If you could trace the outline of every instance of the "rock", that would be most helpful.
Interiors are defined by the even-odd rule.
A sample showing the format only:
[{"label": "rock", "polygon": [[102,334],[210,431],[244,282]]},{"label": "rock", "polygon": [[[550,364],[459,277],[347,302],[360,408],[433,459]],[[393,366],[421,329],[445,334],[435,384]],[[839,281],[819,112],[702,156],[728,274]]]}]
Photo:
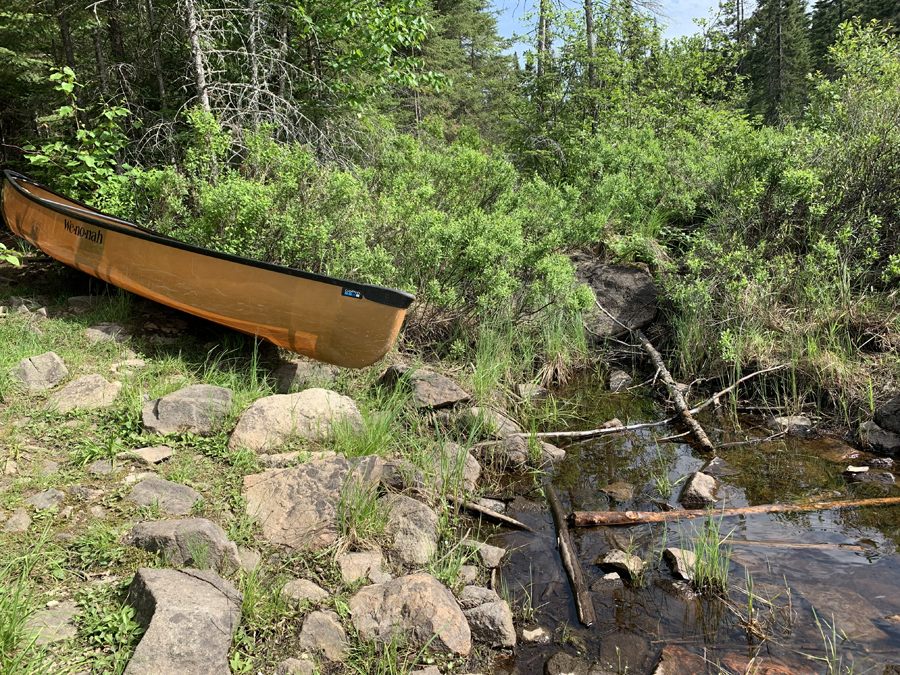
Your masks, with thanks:
[{"label": "rock", "polygon": [[432,456],[437,489],[441,488],[449,480],[451,485],[461,482],[465,490],[470,492],[475,490],[482,471],[480,463],[466,450],[456,443],[447,441],[442,443]]},{"label": "rock", "polygon": [[632,384],[633,379],[627,372],[620,370],[614,370],[610,372],[609,379],[609,389],[614,392],[624,391]]},{"label": "rock", "polygon": [[812,423],[810,419],[804,416],[783,416],[770,419],[767,423],[768,428],[777,432],[786,432],[799,435],[808,435],[812,430]]},{"label": "rock", "polygon": [[37,647],[74,638],[77,633],[75,619],[80,612],[77,605],[73,600],[68,602],[57,603],[50,609],[39,611],[29,617],[25,624],[25,632],[35,637],[33,642]]},{"label": "rock", "polygon": [[75,410],[91,410],[109,407],[118,396],[122,386],[120,382],[109,382],[99,375],[95,374],[89,374],[81,377],[69,383],[59,391],[51,396],[44,408],[46,410],[54,410],[60,413],[65,413]]},{"label": "rock", "polygon": [[506,512],[506,505],[504,502],[487,498],[482,498],[476,501],[478,505],[502,514]]},{"label": "rock", "polygon": [[700,472],[691,473],[683,486],[679,498],[679,502],[686,508],[702,508],[710,504],[714,503],[716,499],[715,494],[717,487],[717,481],[712,477]]},{"label": "rock", "polygon": [[498,601],[484,603],[463,612],[468,621],[472,637],[476,640],[494,647],[501,647],[508,648],[516,645],[516,635],[511,611],[508,602],[497,599]]},{"label": "rock", "polygon": [[84,311],[90,308],[94,303],[96,299],[92,296],[72,296],[67,299],[67,308],[73,311]]},{"label": "rock", "polygon": [[333,385],[339,375],[340,369],[334,365],[313,361],[294,361],[280,365],[272,374],[276,384],[275,388],[278,394],[287,394],[311,387],[327,387]]},{"label": "rock", "polygon": [[541,450],[542,458],[545,463],[553,464],[564,460],[566,456],[566,451],[552,444],[545,442],[541,442]]},{"label": "rock", "polygon": [[392,538],[392,546],[403,562],[414,565],[424,565],[437,549],[439,518],[431,508],[415,499],[402,495],[387,495],[379,500],[383,508],[388,511],[386,531]]},{"label": "rock", "polygon": [[380,377],[380,383],[390,389],[400,386],[412,392],[412,405],[417,408],[435,409],[449,407],[469,399],[469,394],[451,380],[434,372],[423,369],[414,369],[401,365],[395,365],[388,368],[386,372]]},{"label": "rock", "polygon": [[617,502],[623,502],[631,500],[633,496],[634,487],[632,484],[621,482],[617,482],[599,489]]},{"label": "rock", "polygon": [[688,602],[695,599],[700,595],[691,584],[684,581],[670,579],[663,577],[655,577],[652,582],[665,593],[683,602]]},{"label": "rock", "polygon": [[125,538],[125,543],[152,553],[161,553],[167,565],[178,567],[188,567],[229,571],[237,569],[240,565],[240,559],[236,545],[228,539],[224,531],[216,524],[204,518],[194,518],[183,520],[167,520],[138,523]]},{"label": "rock", "polygon": [[38,474],[46,476],[55,473],[59,470],[59,465],[56,461],[48,460],[42,464]]},{"label": "rock", "polygon": [[465,539],[460,542],[462,546],[465,546],[476,550],[483,565],[489,569],[498,567],[506,553],[506,549],[490,545],[471,539]]},{"label": "rock", "polygon": [[302,648],[321,653],[330,661],[340,661],[347,657],[349,650],[349,644],[344,630],[336,613],[328,611],[317,611],[309,614],[304,621],[300,635],[300,644]]},{"label": "rock", "polygon": [[201,435],[210,435],[220,422],[231,412],[233,393],[230,389],[208,385],[192,385],[149,402],[142,409],[142,419],[144,428],[154,433],[163,434],[186,432]]},{"label": "rock", "polygon": [[499,602],[501,599],[495,591],[478,586],[468,585],[462,589],[457,599],[460,606],[463,610],[468,610],[483,604],[495,602]]},{"label": "rock", "polygon": [[202,495],[188,486],[155,477],[149,477],[137,484],[126,499],[135,503],[139,506],[150,506],[157,504],[160,510],[173,515],[185,515],[189,513],[196,502],[202,499]]},{"label": "rock", "polygon": [[477,566],[473,565],[461,565],[457,574],[457,582],[464,584],[474,584],[477,580],[479,571]]},{"label": "rock", "polygon": [[110,369],[113,374],[129,375],[134,371],[146,367],[146,363],[143,359],[132,358],[117,362],[112,364]]},{"label": "rock", "polygon": [[301,607],[305,603],[316,604],[331,597],[329,593],[313,582],[309,580],[300,578],[289,582],[281,589],[280,594],[282,598],[287,604],[293,608]]},{"label": "rock", "polygon": [[635,555],[631,555],[621,550],[614,550],[595,560],[594,564],[599,565],[604,572],[615,572],[620,575],[626,575],[630,579],[639,578],[643,572],[644,562],[641,558]]},{"label": "rock", "polygon": [[18,533],[27,531],[31,523],[31,519],[25,508],[18,508],[7,521],[4,526],[3,532],[8,534],[11,533]]},{"label": "rock", "polygon": [[337,558],[337,563],[340,568],[343,581],[347,584],[351,584],[360,579],[369,577],[373,572],[377,575],[382,572],[382,563],[383,559],[380,551],[371,551],[367,552],[349,553]]},{"label": "rock", "polygon": [[678,548],[670,547],[663,550],[663,557],[667,564],[673,576],[677,579],[688,580],[692,580],[696,562],[696,555],[692,552]]},{"label": "rock", "polygon": [[264,537],[272,544],[291,550],[318,550],[332,544],[337,538],[337,505],[345,485],[350,485],[357,481],[364,481],[374,487],[381,475],[381,459],[374,455],[350,461],[341,455],[283,469],[269,469],[262,473],[245,476],[243,493],[247,500],[246,511],[247,515],[260,521]]},{"label": "rock", "polygon": [[229,672],[228,653],[240,620],[242,596],[233,586],[212,571],[150,569],[142,568],[137,571],[129,589],[128,603],[136,609],[135,620],[147,628],[125,670],[125,675],[158,675],[162,673],[177,673],[181,675],[221,675]]},{"label": "rock", "polygon": [[[745,654],[726,654],[721,657],[721,664],[731,672],[742,673],[752,673],[752,675],[817,675],[820,671],[797,661],[786,661],[782,659],[766,658],[758,655],[751,660]],[[850,673],[854,672],[851,666]],[[804,662],[809,657],[804,657]],[[840,655],[837,661],[840,662]]]},{"label": "rock", "polygon": [[702,657],[689,652],[681,646],[673,645],[666,645],[663,649],[656,668],[652,671],[652,675],[696,675],[707,671],[707,663]]},{"label": "rock", "polygon": [[107,475],[113,472],[114,467],[112,461],[108,460],[103,459],[99,460],[96,460],[88,466],[88,472],[93,475]]},{"label": "rock", "polygon": [[655,654],[648,640],[635,632],[614,632],[605,634],[600,645],[598,666],[611,674],[620,673],[646,673]]},{"label": "rock", "polygon": [[560,651],[551,656],[544,665],[544,675],[611,675],[608,672],[590,664],[586,661],[570,655],[564,652]]},{"label": "rock", "polygon": [[457,424],[463,432],[476,431],[481,435],[497,439],[502,439],[512,434],[521,433],[522,429],[517,423],[505,415],[490,408],[472,407],[462,411],[457,420]]},{"label": "rock", "polygon": [[855,460],[864,461],[860,459],[865,453],[842,441],[830,438],[808,439],[804,444],[804,450],[813,454],[827,461],[841,464]]},{"label": "rock", "polygon": [[421,488],[425,487],[425,478],[423,472],[417,467],[409,461],[401,459],[396,459],[385,462],[382,480],[383,485],[393,490],[400,491],[413,488]]},{"label": "rock", "polygon": [[591,583],[589,587],[591,591],[606,592],[622,588],[625,586],[620,575],[615,572],[610,572]]},{"label": "rock", "polygon": [[844,475],[849,483],[868,483],[877,484],[892,485],[896,482],[894,476],[891,472],[885,471],[868,471],[860,473],[845,473]]},{"label": "rock", "polygon": [[315,665],[312,661],[289,658],[277,664],[275,671],[275,675],[313,675],[315,671]]},{"label": "rock", "polygon": [[432,665],[422,669],[416,670],[411,672],[410,675],[442,675],[438,667]]},{"label": "rock", "polygon": [[880,427],[885,430],[896,434],[900,434],[900,396],[896,396],[877,409],[874,416],[874,422]]},{"label": "rock", "polygon": [[84,334],[90,343],[107,341],[121,343],[126,341],[130,336],[123,326],[112,322],[102,322],[102,323],[92,326],[84,330]]},{"label": "rock", "polygon": [[549,644],[552,638],[549,632],[544,628],[540,626],[536,626],[531,628],[522,628],[521,633],[521,641],[527,644],[539,644],[537,645]]},{"label": "rock", "polygon": [[229,441],[229,448],[236,449],[242,447],[259,452],[278,447],[291,437],[313,440],[322,440],[332,436],[334,424],[346,424],[357,429],[362,427],[362,417],[356,405],[350,398],[324,389],[314,388],[295,394],[270,396],[257,400],[242,414]]},{"label": "rock", "polygon": [[860,427],[860,435],[864,442],[875,451],[888,454],[897,454],[900,450],[900,435],[891,432],[883,429],[873,422],[864,422]]},{"label": "rock", "polygon": [[439,581],[429,574],[421,573],[397,578],[387,583],[364,587],[350,599],[349,604],[353,624],[363,640],[377,639],[382,642],[390,640],[395,630],[407,632],[412,645],[419,648],[430,641],[430,649],[466,656],[471,652],[471,632],[465,616],[450,592]]},{"label": "rock", "polygon": [[890,458],[884,457],[875,457],[868,460],[868,465],[874,468],[888,469],[892,469],[894,464],[894,460]]},{"label": "rock", "polygon": [[243,547],[238,547],[238,554],[240,562],[240,567],[246,574],[251,574],[259,568],[261,563],[262,558],[259,552]]},{"label": "rock", "polygon": [[707,462],[706,462],[700,470],[700,472],[710,476],[724,476],[737,475],[739,472],[730,467],[725,460],[717,457],[714,457]]},{"label": "rock", "polygon": [[10,379],[23,385],[28,391],[42,391],[52,388],[68,376],[68,371],[62,359],[51,351],[36,356],[22,359],[9,373]]},{"label": "rock", "polygon": [[11,459],[7,459],[7,460],[4,464],[3,472],[4,476],[11,476],[16,475],[18,467],[17,462]]},{"label": "rock", "polygon": [[90,507],[88,511],[91,515],[93,517],[97,519],[102,520],[106,518],[107,514],[106,510],[102,506],[96,505],[91,507]]},{"label": "rock", "polygon": [[52,488],[35,495],[25,500],[25,502],[33,506],[39,511],[55,507],[62,503],[65,499],[67,493]]},{"label": "rock", "polygon": [[[495,461],[508,463],[515,467],[523,466],[530,462],[532,450],[529,444],[529,439],[519,435],[511,435],[497,442],[481,446],[481,451]],[[546,442],[540,442],[540,462],[553,464],[566,458],[566,451]]]},{"label": "rock", "polygon": [[[630,327],[641,328],[652,322],[656,315],[658,291],[650,275],[639,268],[604,264],[586,254],[577,254],[571,257],[576,266],[576,277],[591,288],[598,302],[622,323]],[[603,339],[617,334],[622,331],[621,327],[596,308],[590,311],[585,319],[586,326],[595,339]]]},{"label": "rock", "polygon": [[134,458],[142,461],[147,464],[152,465],[157,464],[169,458],[174,454],[174,450],[166,444],[119,453],[116,455],[117,459],[130,459]]},{"label": "rock", "polygon": [[154,478],[158,475],[151,471],[143,471],[145,472],[131,473],[122,480],[122,484],[130,484],[137,483],[144,480],[148,478]]},{"label": "rock", "polygon": [[525,400],[542,399],[548,398],[550,394],[549,390],[539,385],[532,383],[522,383],[516,385],[516,394],[521,398]]}]

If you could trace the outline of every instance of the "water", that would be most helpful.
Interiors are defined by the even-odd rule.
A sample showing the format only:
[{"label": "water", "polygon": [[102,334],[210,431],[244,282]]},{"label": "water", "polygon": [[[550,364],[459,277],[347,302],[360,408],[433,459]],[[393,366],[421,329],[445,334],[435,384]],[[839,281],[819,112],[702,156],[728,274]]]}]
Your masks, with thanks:
[{"label": "water", "polygon": [[[581,626],[558,552],[552,519],[531,475],[511,480],[504,495],[518,494],[508,513],[538,530],[538,535],[502,529],[490,542],[511,549],[500,572],[516,604],[538,608],[532,623],[546,627],[555,638],[552,644],[539,646],[520,645],[514,658],[497,664],[501,673],[539,673],[548,657],[560,649],[598,661],[612,672],[651,673],[664,646],[673,645],[706,659],[706,673],[744,673],[751,658],[764,667],[780,666],[792,673],[831,673],[827,658],[842,665],[838,672],[882,674],[885,664],[900,664],[900,625],[887,617],[900,614],[900,507],[756,515],[721,519],[719,531],[731,541],[728,601],[712,596],[686,597],[672,586],[667,566],[658,559],[664,545],[689,548],[703,521],[621,527],[573,528],[574,542],[588,585],[604,574],[593,561],[614,548],[631,550],[650,561],[642,583],[592,592],[597,621],[591,628]],[[660,427],[568,446],[568,456],[550,475],[566,510],[660,510],[653,499],[676,504],[682,477],[700,468],[708,458],[686,443],[653,441],[679,432],[670,426]],[[900,496],[900,488],[886,484],[848,484],[842,473],[848,464],[865,464],[867,455],[841,460],[845,446],[831,442],[784,438],[760,444],[722,448],[718,454],[737,473],[721,477],[724,505],[731,507],[824,499],[837,500]],[[648,400],[620,394],[601,394],[589,386],[568,394],[565,409],[583,418],[571,428],[590,428],[614,416],[626,422],[661,420],[665,413]],[[743,417],[731,424],[721,415],[701,420],[715,445],[769,435],[759,418]],[[612,501],[599,489],[616,481],[635,485],[632,499],[620,503]],[[747,576],[754,594],[753,615],[748,607]],[[660,494],[667,480],[674,485],[670,495]]]}]

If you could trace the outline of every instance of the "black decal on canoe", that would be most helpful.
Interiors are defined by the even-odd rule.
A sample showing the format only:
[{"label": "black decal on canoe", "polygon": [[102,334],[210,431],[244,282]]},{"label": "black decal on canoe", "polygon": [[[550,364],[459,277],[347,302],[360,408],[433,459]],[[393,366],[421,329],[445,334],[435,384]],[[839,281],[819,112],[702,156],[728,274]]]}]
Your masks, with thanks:
[{"label": "black decal on canoe", "polygon": [[94,230],[72,221],[68,219],[64,219],[64,229],[74,235],[95,243],[102,244],[103,240],[103,233],[99,230]]}]

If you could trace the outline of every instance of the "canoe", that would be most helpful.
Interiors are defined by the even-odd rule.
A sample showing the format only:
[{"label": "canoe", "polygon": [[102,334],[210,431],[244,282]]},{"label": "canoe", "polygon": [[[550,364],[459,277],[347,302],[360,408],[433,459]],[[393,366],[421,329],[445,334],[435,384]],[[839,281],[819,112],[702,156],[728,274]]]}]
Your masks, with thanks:
[{"label": "canoe", "polygon": [[265,340],[299,354],[339,366],[358,368],[373,364],[387,352],[395,340],[413,296],[397,290],[348,281],[206,249],[170,238],[101,212],[85,204],[59,194],[15,172],[5,171],[1,212],[8,227],[52,258],[114,285],[154,301]]}]

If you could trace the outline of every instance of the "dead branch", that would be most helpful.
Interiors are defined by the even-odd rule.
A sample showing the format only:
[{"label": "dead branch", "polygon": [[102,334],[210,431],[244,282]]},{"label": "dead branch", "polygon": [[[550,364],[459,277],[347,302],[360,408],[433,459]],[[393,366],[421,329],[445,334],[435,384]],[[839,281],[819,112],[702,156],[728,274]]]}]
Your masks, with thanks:
[{"label": "dead branch", "polygon": [[533,533],[538,533],[533,528],[515,519],[479,505],[475,503],[461,499],[451,495],[447,495],[447,499],[458,508],[464,508],[482,515],[496,520],[513,527]]},{"label": "dead branch", "polygon": [[548,482],[545,486],[547,496],[557,533],[558,548],[572,588],[580,622],[586,626],[591,626],[595,621],[595,614],[590,593],[584,579],[580,564],[576,554],[561,502],[553,486]]}]

